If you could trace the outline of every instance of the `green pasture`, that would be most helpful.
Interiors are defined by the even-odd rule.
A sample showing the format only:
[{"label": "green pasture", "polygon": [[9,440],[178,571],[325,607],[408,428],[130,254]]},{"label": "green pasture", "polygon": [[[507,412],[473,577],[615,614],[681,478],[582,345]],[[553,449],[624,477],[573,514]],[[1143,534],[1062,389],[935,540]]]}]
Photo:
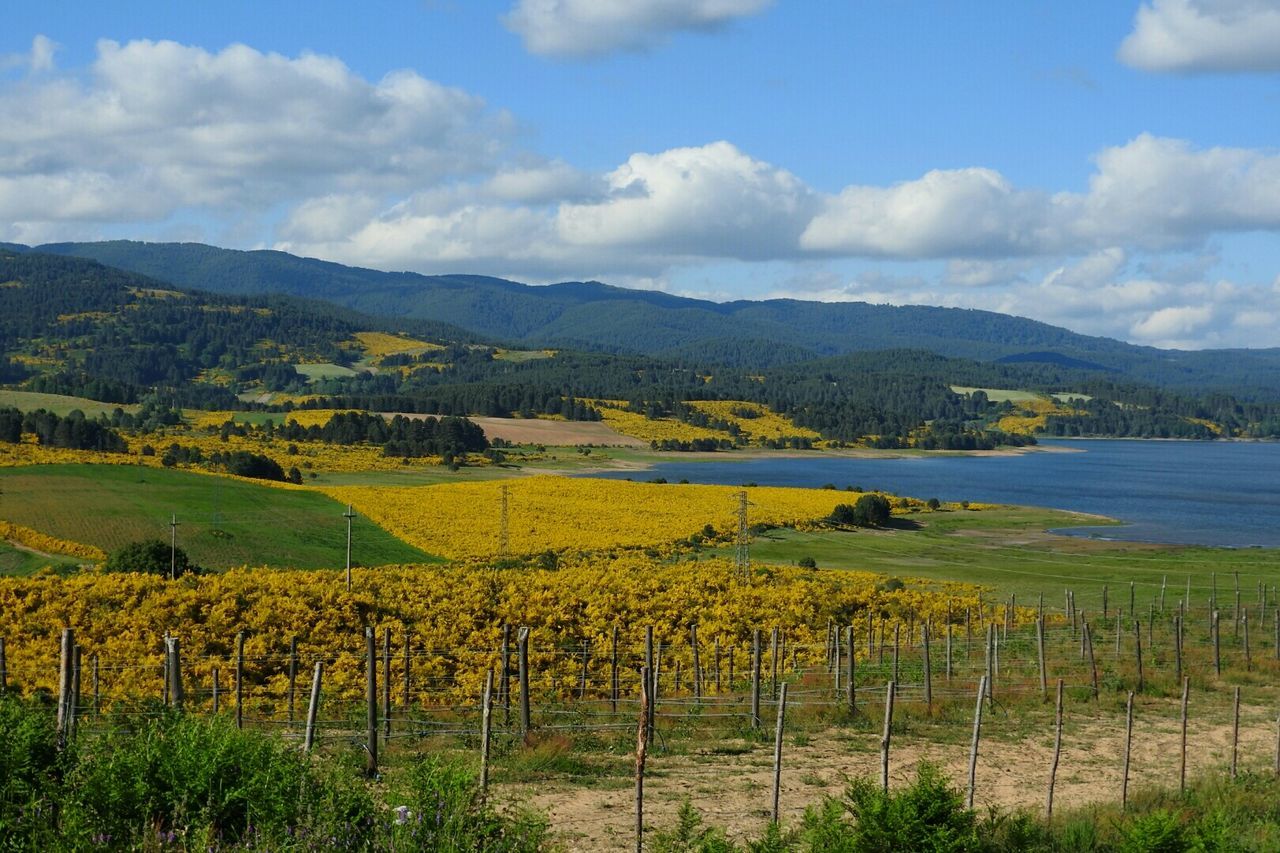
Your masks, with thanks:
[{"label": "green pasture", "polygon": [[86,416],[95,417],[100,414],[110,415],[117,407],[128,412],[135,412],[140,408],[136,405],[124,405],[101,402],[79,397],[14,390],[0,389],[0,407],[11,407],[26,411],[44,409],[60,416],[64,416],[77,409],[83,412]]},{"label": "green pasture", "polygon": [[952,385],[951,390],[958,394],[968,395],[978,391],[983,391],[991,402],[997,403],[1007,401],[1016,403],[1033,401],[1043,399],[1043,395],[1035,392],[1007,389],[981,388],[975,387]]},{"label": "green pasture", "polygon": [[[1097,520],[1070,513],[1036,508],[1004,507],[998,509],[921,512],[895,517],[896,527],[886,530],[823,530],[804,532],[786,529],[771,530],[753,537],[750,552],[753,562],[792,563],[811,556],[820,568],[862,570],[897,576],[977,583],[991,588],[1000,599],[1014,593],[1020,602],[1033,603],[1041,592],[1053,606],[1062,606],[1066,589],[1075,592],[1077,608],[1100,611],[1103,586],[1108,586],[1109,607],[1128,606],[1130,582],[1134,584],[1135,604],[1142,609],[1158,598],[1163,581],[1168,608],[1185,596],[1190,578],[1192,605],[1205,606],[1216,582],[1217,597],[1222,607],[1233,603],[1237,572],[1243,605],[1256,605],[1259,580],[1269,588],[1280,583],[1280,553],[1273,549],[1239,549],[1153,545],[1050,535],[1043,532],[1054,527],[1080,526]],[[722,555],[733,558],[731,546]]]},{"label": "green pasture", "polygon": [[15,547],[6,541],[0,541],[0,576],[22,576],[31,574],[44,567],[49,566],[59,570],[73,571],[78,568],[76,559],[62,556],[50,557],[34,553]]},{"label": "green pasture", "polygon": [[294,366],[297,372],[305,376],[310,380],[354,376],[358,372],[350,368],[332,363],[310,363],[308,364],[295,364]]},{"label": "green pasture", "polygon": [[[346,530],[343,505],[319,493],[280,489],[222,477],[144,467],[77,464],[0,468],[0,518],[61,538],[97,546],[108,552],[126,543],[145,538],[170,539],[170,515],[178,515],[178,542],[199,565],[220,569],[246,564],[303,568],[343,567],[345,560]],[[367,520],[357,516],[353,523],[353,562],[364,565],[439,561],[394,537]]]}]

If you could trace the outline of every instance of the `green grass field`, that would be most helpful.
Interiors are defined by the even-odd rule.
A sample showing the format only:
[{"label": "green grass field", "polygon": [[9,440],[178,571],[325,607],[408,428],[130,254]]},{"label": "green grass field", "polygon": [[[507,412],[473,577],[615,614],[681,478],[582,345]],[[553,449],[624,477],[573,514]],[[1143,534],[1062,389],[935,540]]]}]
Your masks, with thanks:
[{"label": "green grass field", "polygon": [[110,415],[117,407],[132,413],[140,408],[136,405],[121,405],[104,403],[84,398],[52,394],[0,389],[0,407],[14,407],[24,411],[33,411],[42,408],[60,416],[65,416],[71,411],[77,409],[92,417],[102,414]]},{"label": "green grass field", "polygon": [[[1244,604],[1256,604],[1258,583],[1280,585],[1280,554],[1272,549],[1235,549],[1149,545],[1044,534],[1047,528],[1081,525],[1081,518],[1069,513],[1030,508],[1008,507],[981,511],[924,512],[898,517],[904,526],[884,531],[823,530],[810,532],[778,529],[754,537],[750,557],[758,562],[793,563],[811,556],[820,568],[864,570],[905,577],[972,582],[988,586],[1002,599],[1014,593],[1020,603],[1033,603],[1041,592],[1052,605],[1061,607],[1065,589],[1074,590],[1078,608],[1100,610],[1103,585],[1109,586],[1109,606],[1128,605],[1130,581],[1135,584],[1135,602],[1142,608],[1158,596],[1164,581],[1168,607],[1184,597],[1189,576],[1193,604],[1204,605],[1216,580],[1219,602],[1233,601],[1237,571]],[[722,553],[732,559],[731,547]]]},{"label": "green grass field", "polygon": [[296,364],[295,368],[299,374],[306,376],[311,380],[329,378],[355,376],[357,371],[347,367],[331,363],[311,363],[309,364]]},{"label": "green grass field", "polygon": [[[0,469],[0,518],[58,537],[97,546],[108,552],[128,542],[151,537],[169,540],[171,514],[177,513],[179,545],[201,566],[221,569],[243,564],[308,568],[341,567],[345,561],[344,506],[319,493],[279,489],[243,481],[179,471],[126,466],[58,465]],[[364,565],[439,561],[399,540],[362,517],[353,524],[353,562]]]},{"label": "green grass field", "polygon": [[980,390],[984,392],[990,401],[997,403],[1007,401],[1016,403],[1032,401],[1042,399],[1044,395],[1034,392],[1008,389],[979,388],[975,387],[952,385],[951,389],[954,393],[968,395]]},{"label": "green grass field", "polygon": [[58,556],[50,558],[15,547],[6,542],[0,541],[0,576],[22,576],[30,574],[46,566],[73,571],[78,568],[77,562],[72,558]]}]

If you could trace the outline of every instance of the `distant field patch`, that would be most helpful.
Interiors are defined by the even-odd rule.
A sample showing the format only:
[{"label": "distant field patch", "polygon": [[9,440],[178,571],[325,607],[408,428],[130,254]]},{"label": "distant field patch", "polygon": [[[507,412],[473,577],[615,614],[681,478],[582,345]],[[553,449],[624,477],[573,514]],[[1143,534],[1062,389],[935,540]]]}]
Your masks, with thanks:
[{"label": "distant field patch", "polygon": [[297,372],[307,377],[310,382],[319,379],[334,378],[355,376],[359,372],[350,368],[332,363],[312,363],[310,364],[298,364],[294,365]]},{"label": "distant field patch", "polygon": [[77,409],[92,417],[102,414],[110,415],[117,407],[129,412],[137,412],[140,406],[105,403],[84,398],[62,395],[10,390],[0,390],[0,407],[13,407],[26,411],[33,411],[42,408],[59,415],[64,416],[73,410]]},{"label": "distant field patch", "polygon": [[598,422],[582,422],[538,419],[522,419],[483,417],[472,417],[471,420],[481,427],[490,440],[497,438],[517,444],[537,444],[555,446],[597,445],[636,447],[648,447],[647,442],[618,432],[606,423]]},{"label": "distant field patch", "polygon": [[1007,401],[1015,403],[1025,403],[1043,399],[1043,395],[1035,392],[1006,389],[982,388],[965,386],[951,385],[951,390],[958,394],[969,395],[978,391],[983,391],[991,402],[997,403]]},{"label": "distant field patch", "polygon": [[541,350],[527,350],[529,351],[497,349],[493,356],[495,360],[513,362],[524,362],[543,359],[552,358],[556,355],[556,351],[547,349]]},{"label": "distant field patch", "polygon": [[[131,466],[77,465],[44,465],[0,469],[0,513],[8,521],[34,528],[55,538],[93,545],[108,552],[129,542],[152,537],[168,540],[171,513],[179,516],[178,543],[201,565],[219,569],[247,564],[305,568],[341,567],[345,560],[345,524],[342,505],[318,492],[275,488],[233,479],[172,470]],[[361,517],[354,522],[354,560],[364,565],[416,562],[432,558]]]},{"label": "distant field patch", "polygon": [[405,336],[379,332],[357,332],[353,336],[359,343],[367,358],[375,360],[388,355],[407,353],[412,354],[419,354],[429,351],[436,351],[444,349],[442,345],[428,342]]}]

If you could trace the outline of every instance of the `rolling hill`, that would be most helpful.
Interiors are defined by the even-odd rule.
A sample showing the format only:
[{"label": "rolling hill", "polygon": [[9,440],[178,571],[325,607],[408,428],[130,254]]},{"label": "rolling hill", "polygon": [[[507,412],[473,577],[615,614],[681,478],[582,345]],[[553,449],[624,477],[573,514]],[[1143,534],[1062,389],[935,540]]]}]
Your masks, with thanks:
[{"label": "rolling hill", "polygon": [[43,252],[84,257],[184,287],[226,294],[284,294],[322,299],[373,315],[428,319],[458,326],[482,337],[538,346],[566,347],[671,357],[719,355],[725,364],[762,367],[854,352],[906,348],[983,361],[1038,363],[1115,372],[1133,380],[1179,390],[1200,392],[1223,390],[1248,399],[1280,399],[1280,348],[1261,350],[1172,351],[1133,345],[1106,338],[1083,335],[1036,321],[981,310],[785,300],[713,302],[583,281],[534,286],[474,274],[433,276],[363,269],[271,251],[237,251],[196,244],[113,242],[63,243],[37,247]]}]

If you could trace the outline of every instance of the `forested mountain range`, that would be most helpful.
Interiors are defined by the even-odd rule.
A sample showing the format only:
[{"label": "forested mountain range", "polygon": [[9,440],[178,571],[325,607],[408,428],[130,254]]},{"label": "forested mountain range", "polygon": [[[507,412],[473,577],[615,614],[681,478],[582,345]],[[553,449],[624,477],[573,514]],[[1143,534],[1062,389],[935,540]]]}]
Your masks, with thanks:
[{"label": "forested mountain range", "polygon": [[[692,344],[657,355],[584,349],[516,350],[435,319],[378,318],[319,300],[280,294],[232,295],[177,288],[172,283],[77,257],[0,249],[0,382],[22,390],[80,396],[107,403],[215,409],[315,407],[453,415],[528,416],[551,413],[573,419],[598,419],[600,400],[648,417],[674,418],[698,425],[707,417],[690,402],[741,401],[764,406],[830,442],[967,449],[1026,441],[1031,428],[1062,435],[1121,435],[1200,438],[1280,435],[1280,402],[1243,399],[1219,392],[1194,394],[1142,383],[1119,371],[1071,357],[1039,353],[1030,361],[983,361],[906,348],[853,352],[799,361],[803,348],[772,345],[767,338]],[[1024,411],[981,393],[958,393],[955,386],[1035,391],[1043,407]],[[498,281],[496,285],[522,298],[539,289]],[[1012,434],[1003,425],[1026,414],[1038,420]],[[770,346],[784,355],[772,362],[753,359],[753,353]],[[653,293],[655,304],[680,305],[678,298]]]},{"label": "forested mountain range", "polygon": [[196,244],[112,242],[51,244],[38,248],[42,252],[85,257],[183,287],[228,294],[288,294],[322,299],[373,315],[429,319],[459,326],[481,337],[525,344],[637,354],[745,368],[764,368],[841,354],[904,348],[981,361],[1039,364],[1112,372],[1135,381],[1195,393],[1222,391],[1247,399],[1280,399],[1280,349],[1176,351],[1137,346],[1106,338],[1082,335],[1040,322],[985,311],[949,308],[776,300],[718,303],[583,281],[535,287],[492,277],[380,272],[271,251],[237,251]]}]

